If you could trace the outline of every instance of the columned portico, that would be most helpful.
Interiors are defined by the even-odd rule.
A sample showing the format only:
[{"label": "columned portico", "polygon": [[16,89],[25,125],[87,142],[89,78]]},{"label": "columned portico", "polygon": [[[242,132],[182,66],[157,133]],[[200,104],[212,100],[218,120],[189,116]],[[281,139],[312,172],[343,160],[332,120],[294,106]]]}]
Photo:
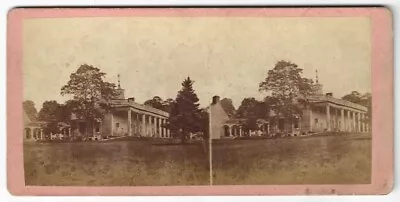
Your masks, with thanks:
[{"label": "columned portico", "polygon": [[337,132],[366,132],[368,125],[364,122],[365,118],[365,115],[367,111],[367,107],[344,100],[335,98],[330,95],[320,95],[309,98],[311,104],[306,108],[304,109],[303,113],[306,118],[301,123],[310,127],[304,127],[299,124],[303,134],[309,132],[322,132],[326,131]]}]

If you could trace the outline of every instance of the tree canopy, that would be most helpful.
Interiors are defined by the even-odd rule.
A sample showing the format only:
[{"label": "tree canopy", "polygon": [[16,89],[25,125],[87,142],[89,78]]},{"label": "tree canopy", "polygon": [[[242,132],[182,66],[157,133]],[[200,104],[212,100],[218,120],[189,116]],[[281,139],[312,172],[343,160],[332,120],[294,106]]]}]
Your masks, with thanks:
[{"label": "tree canopy", "polygon": [[352,92],[342,97],[343,100],[345,100],[367,107],[367,121],[371,121],[370,120],[372,113],[372,97],[371,93],[366,93],[362,94],[357,91],[352,91]]},{"label": "tree canopy", "polygon": [[243,128],[245,130],[255,130],[258,128],[257,121],[259,119],[267,119],[269,114],[269,107],[270,107],[267,102],[263,101],[259,101],[254,98],[255,97],[251,97],[249,98],[245,98],[241,103],[237,111],[237,118],[239,118],[244,120],[246,120],[242,122]]},{"label": "tree canopy", "polygon": [[97,120],[103,118],[104,112],[109,109],[108,101],[112,98],[117,95],[116,86],[114,83],[107,82],[103,80],[106,74],[100,71],[100,69],[90,65],[84,64],[77,69],[77,71],[71,74],[68,83],[61,88],[61,95],[72,95],[75,103],[77,105],[74,113],[80,118],[86,120],[88,124],[93,124]]},{"label": "tree canopy", "polygon": [[167,98],[169,99],[164,100],[160,97],[158,96],[154,96],[153,98],[148,100],[144,102],[144,105],[147,105],[152,107],[158,109],[168,112],[172,111],[171,110],[171,106],[174,102],[175,101],[171,98]]},{"label": "tree canopy", "polygon": [[42,121],[47,121],[47,122],[60,120],[59,119],[59,115],[58,117],[60,110],[60,106],[61,106],[58,102],[54,100],[49,100],[51,101],[45,101],[42,105],[42,107],[38,114],[38,119]]},{"label": "tree canopy", "polygon": [[182,143],[187,139],[190,133],[202,132],[202,126],[201,111],[198,104],[199,100],[193,88],[193,81],[188,76],[182,83],[182,88],[178,93],[174,103],[172,106],[170,116],[168,120],[168,128],[172,131],[174,135],[180,138]]},{"label": "tree canopy", "polygon": [[231,118],[235,116],[236,112],[235,107],[234,108],[233,103],[231,99],[227,98],[223,98],[220,102],[222,107],[229,117],[231,117]]},{"label": "tree canopy", "polygon": [[287,61],[282,60],[277,62],[274,68],[268,71],[268,74],[264,81],[259,84],[259,90],[264,91],[271,94],[271,98],[276,102],[270,107],[279,115],[290,121],[292,121],[295,115],[301,115],[302,113],[301,107],[297,101],[300,99],[303,99],[312,94],[314,91],[313,80],[302,77],[302,69],[295,64]]},{"label": "tree canopy", "polygon": [[33,101],[29,100],[25,100],[23,103],[23,108],[30,120],[35,121],[37,118],[37,109],[35,107],[35,103]]}]

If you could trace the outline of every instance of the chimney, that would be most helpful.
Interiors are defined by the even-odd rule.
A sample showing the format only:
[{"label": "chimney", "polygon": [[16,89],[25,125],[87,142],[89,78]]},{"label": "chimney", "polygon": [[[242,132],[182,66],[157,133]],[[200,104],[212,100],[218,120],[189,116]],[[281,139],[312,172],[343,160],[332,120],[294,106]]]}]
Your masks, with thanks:
[{"label": "chimney", "polygon": [[215,104],[220,102],[220,97],[218,96],[213,96],[212,100],[212,104]]},{"label": "chimney", "polygon": [[333,97],[333,93],[329,92],[331,93],[326,93],[326,96]]},{"label": "chimney", "polygon": [[128,97],[128,102],[134,102],[135,100],[135,98],[134,97],[130,97],[129,99]]}]

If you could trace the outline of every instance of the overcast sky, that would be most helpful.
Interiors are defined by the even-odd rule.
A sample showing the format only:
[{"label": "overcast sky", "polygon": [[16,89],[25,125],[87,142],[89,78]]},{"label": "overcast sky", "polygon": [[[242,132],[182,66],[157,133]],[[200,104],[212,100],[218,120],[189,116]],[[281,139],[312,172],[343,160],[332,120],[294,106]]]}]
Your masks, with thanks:
[{"label": "overcast sky", "polygon": [[156,95],[164,98],[175,98],[183,79],[189,76],[195,81],[194,86],[202,107],[208,106],[213,95],[231,98],[237,108],[244,97],[255,97],[260,100],[264,95],[258,91],[258,85],[278,60],[290,60],[304,69],[304,76],[315,79],[315,70],[318,69],[320,83],[324,84],[324,92],[332,92],[336,98],[355,90],[362,93],[371,91],[371,67],[370,22],[369,18],[292,18],[281,18],[261,17],[257,18],[221,17],[186,17],[148,18],[130,17],[128,18],[88,18],[36,19],[24,20],[23,45],[24,98],[34,101],[39,111],[44,100],[56,100],[63,103],[67,98],[60,95],[60,89],[69,79],[69,75],[84,63],[98,67],[107,74],[106,80],[117,83],[117,75],[121,73],[121,86],[126,89],[125,97],[135,97],[140,104]]}]

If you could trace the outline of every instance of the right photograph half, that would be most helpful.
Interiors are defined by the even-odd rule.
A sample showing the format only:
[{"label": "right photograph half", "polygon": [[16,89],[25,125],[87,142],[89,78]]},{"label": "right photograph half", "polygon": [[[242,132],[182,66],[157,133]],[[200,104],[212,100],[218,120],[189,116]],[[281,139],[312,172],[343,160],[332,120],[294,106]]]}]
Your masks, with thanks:
[{"label": "right photograph half", "polygon": [[[213,185],[271,185],[322,184],[370,184],[372,163],[371,108],[372,99],[371,88],[371,31],[369,18],[271,18],[251,27],[252,21],[247,18],[246,29],[234,28],[242,24],[230,24],[231,33],[238,37],[231,37],[233,45],[239,43],[235,38],[240,38],[240,44],[246,41],[253,46],[243,45],[234,48],[243,54],[235,54],[235,62],[241,57],[250,59],[239,64],[241,68],[230,71],[219,69],[216,73],[223,72],[208,106],[211,147],[211,172]],[[245,36],[254,36],[246,39]]]}]

